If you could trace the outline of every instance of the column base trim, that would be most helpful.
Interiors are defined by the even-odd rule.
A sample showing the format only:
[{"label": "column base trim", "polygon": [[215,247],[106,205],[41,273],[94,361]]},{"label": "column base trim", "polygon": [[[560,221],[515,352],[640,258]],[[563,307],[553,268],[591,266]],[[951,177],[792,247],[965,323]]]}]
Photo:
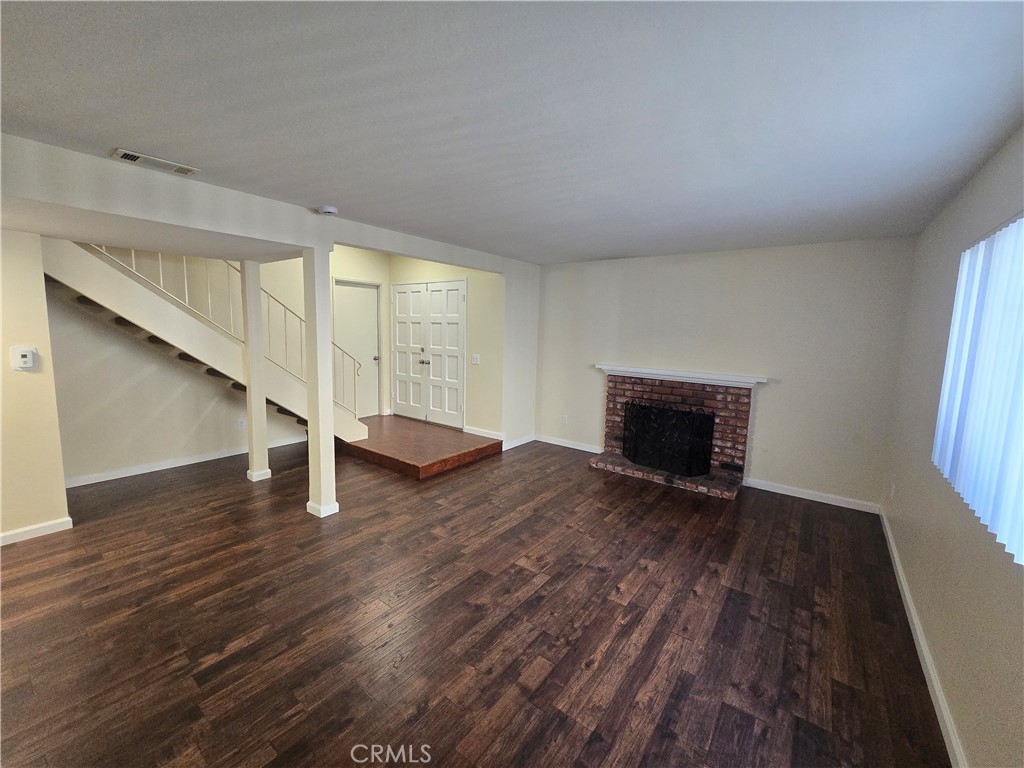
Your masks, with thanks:
[{"label": "column base trim", "polygon": [[336,502],[325,505],[320,505],[310,501],[308,501],[306,507],[307,512],[319,518],[324,518],[339,512],[339,504]]},{"label": "column base trim", "polygon": [[271,469],[265,469],[254,471],[250,469],[246,473],[247,478],[252,482],[256,482],[268,479],[272,476]]},{"label": "column base trim", "polygon": [[503,440],[503,451],[507,451],[534,441],[537,440],[533,434],[510,440]]}]

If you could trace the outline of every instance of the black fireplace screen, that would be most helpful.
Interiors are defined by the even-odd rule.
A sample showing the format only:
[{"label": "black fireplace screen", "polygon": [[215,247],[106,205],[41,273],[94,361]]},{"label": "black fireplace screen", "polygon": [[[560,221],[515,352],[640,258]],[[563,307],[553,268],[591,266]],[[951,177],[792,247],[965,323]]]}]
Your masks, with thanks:
[{"label": "black fireplace screen", "polygon": [[634,401],[626,404],[623,428],[623,456],[636,464],[688,477],[709,474],[710,468],[714,415],[700,410],[687,411],[651,405]]}]

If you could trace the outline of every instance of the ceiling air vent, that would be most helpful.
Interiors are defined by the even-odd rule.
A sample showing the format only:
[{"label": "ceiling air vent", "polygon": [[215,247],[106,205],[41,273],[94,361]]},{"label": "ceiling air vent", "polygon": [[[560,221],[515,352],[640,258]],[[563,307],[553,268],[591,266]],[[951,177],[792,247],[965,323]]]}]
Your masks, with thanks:
[{"label": "ceiling air vent", "polygon": [[174,173],[185,176],[190,176],[198,172],[197,168],[175,163],[134,151],[118,148],[112,153],[112,157],[141,167]]}]

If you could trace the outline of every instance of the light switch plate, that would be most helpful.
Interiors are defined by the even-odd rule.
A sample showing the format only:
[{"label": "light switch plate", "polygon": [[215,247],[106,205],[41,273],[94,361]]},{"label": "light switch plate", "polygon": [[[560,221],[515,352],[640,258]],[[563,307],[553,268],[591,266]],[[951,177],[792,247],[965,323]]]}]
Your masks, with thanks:
[{"label": "light switch plate", "polygon": [[472,354],[471,359],[472,364],[475,365],[479,365],[480,363],[480,355],[478,354]]}]

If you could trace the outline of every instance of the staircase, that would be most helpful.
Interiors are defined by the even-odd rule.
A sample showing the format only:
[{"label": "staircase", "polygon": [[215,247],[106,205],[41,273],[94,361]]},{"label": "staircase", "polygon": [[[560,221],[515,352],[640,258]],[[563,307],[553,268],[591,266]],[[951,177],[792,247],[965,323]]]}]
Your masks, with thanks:
[{"label": "staircase", "polygon": [[[238,267],[229,262],[83,244],[43,238],[43,265],[46,276],[73,291],[77,302],[106,317],[124,331],[162,347],[183,362],[203,368],[205,374],[221,379],[234,389],[244,393],[247,378],[243,362],[244,340],[241,318],[241,282]],[[268,404],[305,427],[308,417],[305,378],[305,321],[264,289],[262,299],[266,342],[264,350]],[[347,443],[367,438],[367,427],[356,419],[356,385],[360,365],[344,350],[332,343],[334,374],[334,435]]]}]

